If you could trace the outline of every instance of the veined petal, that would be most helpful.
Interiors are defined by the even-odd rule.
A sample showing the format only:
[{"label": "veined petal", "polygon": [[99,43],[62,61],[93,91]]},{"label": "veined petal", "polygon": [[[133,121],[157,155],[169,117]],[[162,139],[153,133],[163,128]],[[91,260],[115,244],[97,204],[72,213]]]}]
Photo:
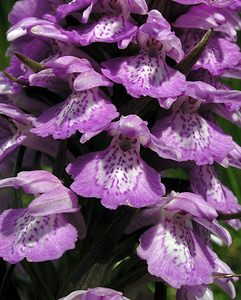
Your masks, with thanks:
[{"label": "veined petal", "polygon": [[5,187],[14,187],[15,189],[22,188],[27,193],[37,194],[41,193],[48,192],[62,184],[61,183],[60,180],[52,174],[50,172],[42,170],[36,170],[34,171],[23,171],[17,174],[17,177],[13,177],[0,180],[0,188]]},{"label": "veined petal", "polygon": [[73,34],[69,31],[63,29],[57,25],[51,22],[47,21],[44,22],[39,24],[30,24],[30,26],[28,28],[28,33],[34,36],[44,37],[56,40],[57,41],[68,43],[70,43],[70,41],[72,41],[74,32]]},{"label": "veined petal", "polygon": [[31,124],[31,120],[32,122],[34,118],[30,115],[26,114],[17,107],[11,104],[7,103],[0,103],[0,115],[4,115],[10,117],[10,118],[26,125]]},{"label": "veined petal", "polygon": [[218,179],[215,171],[212,166],[197,166],[192,168],[190,172],[190,176],[189,176],[192,189],[194,193],[199,194],[218,211],[225,214],[230,213],[234,213],[240,211],[241,208],[236,198],[233,193],[226,188]]},{"label": "veined petal", "polygon": [[100,131],[105,130],[111,121],[118,116],[118,114],[115,107],[100,90],[92,89],[77,93],[72,93],[67,100],[50,108],[43,113],[34,123],[35,128],[30,131],[42,137],[45,137],[51,135],[56,139],[64,139],[69,137],[74,134],[77,130],[80,132],[85,134],[94,133],[98,134]]},{"label": "veined petal", "polygon": [[115,137],[110,145],[106,150],[81,156],[77,161],[69,165],[66,170],[71,175],[75,182],[71,185],[71,189],[81,196],[101,198],[102,204],[108,208],[113,209],[117,208],[120,205],[128,205],[134,207],[141,207],[151,205],[160,201],[160,197],[165,193],[164,187],[161,183],[159,174],[145,163],[140,157],[139,152],[135,145],[128,149],[122,150],[121,147],[125,146],[118,143],[118,137]]},{"label": "veined petal", "polygon": [[223,227],[215,220],[214,220],[211,222],[202,218],[194,217],[193,219],[200,224],[205,227],[210,231],[220,238],[226,245],[230,246],[232,242],[232,238],[228,230]]},{"label": "veined petal", "polygon": [[137,30],[137,26],[133,25],[128,21],[121,15],[117,16],[106,16],[102,17],[99,21],[90,26],[90,28],[86,29],[80,29],[76,30],[77,35],[76,36],[75,42],[81,44],[79,45],[85,46],[95,42],[106,42],[108,43],[119,42],[125,39],[134,35]]},{"label": "veined petal", "polygon": [[[187,88],[185,92],[185,95],[189,96],[195,99],[205,101],[205,103],[214,103],[213,110],[218,110],[216,104],[224,104],[227,111],[231,114],[231,112],[236,111],[240,108],[241,104],[241,91],[229,89],[227,86],[216,81],[214,76],[212,80],[208,80],[208,83],[200,81],[187,81]],[[236,121],[238,122],[238,113],[237,111]],[[235,115],[234,120],[235,122]]]},{"label": "veined petal", "polygon": [[65,4],[59,5],[56,11],[56,17],[57,21],[59,21],[69,14],[73,12],[78,11],[89,6],[93,1],[94,4],[95,0],[73,0],[75,1],[71,1]]},{"label": "veined petal", "polygon": [[37,17],[41,18],[44,14],[48,13],[50,10],[49,0],[40,0],[42,1],[36,0],[24,0],[20,1],[17,1],[14,5],[9,15],[9,21],[13,24],[15,24],[23,19],[30,17]]},{"label": "veined petal", "polygon": [[27,209],[11,209],[3,212],[0,216],[0,255],[2,258],[10,263],[17,263],[25,258],[29,261],[37,262],[56,259],[62,256],[62,254],[66,251],[74,248],[77,237],[77,231],[71,224],[67,222],[61,214],[48,216],[34,217],[30,215]]},{"label": "veined petal", "polygon": [[34,24],[39,24],[45,23],[45,21],[34,17],[29,17],[18,21],[18,22],[7,31],[7,39],[10,43],[11,42],[18,38],[26,35],[28,31],[27,30],[28,27]]},{"label": "veined petal", "polygon": [[198,195],[192,193],[186,192],[182,192],[184,193],[176,193],[174,196],[170,196],[170,201],[164,206],[166,210],[171,211],[181,211],[190,213],[193,217],[198,217],[207,220],[214,220],[218,215],[215,209],[209,204],[201,197]]},{"label": "veined petal", "polygon": [[183,14],[177,19],[173,25],[180,28],[194,28],[206,30],[212,28],[216,31],[224,32],[227,36],[227,37],[234,41],[237,39],[237,35],[236,30],[240,30],[241,26],[241,22],[238,13],[228,8],[221,8],[213,7],[203,4],[193,6],[189,9],[187,13]]},{"label": "veined petal", "polygon": [[184,216],[177,214],[169,213],[163,213],[162,221],[145,232],[140,239],[140,244],[137,250],[138,255],[143,259],[147,260],[149,273],[159,277],[175,288],[179,288],[183,285],[191,285],[209,284],[213,281],[212,274],[215,266],[214,264],[215,254],[207,247],[203,243],[193,232],[192,229],[191,220]]},{"label": "veined petal", "polygon": [[203,3],[209,6],[224,8],[227,7],[234,9],[239,8],[241,4],[240,5],[239,1],[233,0],[220,0],[216,1],[208,0],[173,0],[176,2],[187,5],[194,5],[198,4]]},{"label": "veined petal", "polygon": [[28,207],[28,210],[31,215],[37,217],[41,216],[45,216],[62,213],[69,213],[78,211],[80,208],[78,204],[78,200],[77,197],[74,192],[61,185],[49,191],[44,193],[33,200]]},{"label": "veined petal", "polygon": [[[196,286],[183,286],[179,289],[177,291],[176,296],[176,300],[214,300],[213,294],[211,289],[209,286],[205,285],[198,285]],[[189,2],[193,2],[195,1],[191,1]]]},{"label": "veined petal", "polygon": [[234,143],[234,149],[229,152],[227,156],[228,162],[228,166],[232,166],[237,168],[241,168],[241,148],[238,144]]},{"label": "veined petal", "polygon": [[57,77],[56,76],[51,68],[47,68],[39,72],[31,74],[28,79],[29,79],[30,86],[36,86],[46,88],[53,91],[58,94],[62,94],[62,95],[67,92],[65,91],[68,90],[68,85]]},{"label": "veined petal", "polygon": [[241,110],[233,111],[229,111],[226,107],[226,106],[219,104],[221,105],[213,105],[212,110],[213,108],[214,112],[233,123],[240,127],[241,127]]},{"label": "veined petal", "polygon": [[167,66],[161,57],[152,57],[148,55],[146,51],[142,51],[139,55],[130,57],[112,59],[106,62],[102,63],[102,71],[105,76],[117,83],[123,84],[130,95],[137,98],[141,96],[149,96],[155,98],[166,98],[180,96],[186,87],[185,76],[179,72]]},{"label": "veined petal", "polygon": [[128,298],[124,297],[122,293],[109,288],[97,287],[95,288],[89,289],[85,291],[86,290],[81,290],[73,292],[67,296],[60,299],[58,300],[129,300]]},{"label": "veined petal", "polygon": [[220,129],[218,129],[216,125],[200,117],[197,112],[190,112],[182,110],[178,110],[167,117],[159,121],[154,125],[153,134],[159,139],[180,152],[181,156],[180,161],[194,160],[198,165],[211,164],[215,161],[221,162],[234,147],[234,145],[231,137],[222,133]]},{"label": "veined petal", "polygon": [[0,140],[0,161],[2,161],[5,157],[11,153],[19,146],[23,143],[26,138],[26,135],[23,133],[19,131],[18,131],[13,135],[11,135],[7,137]]}]

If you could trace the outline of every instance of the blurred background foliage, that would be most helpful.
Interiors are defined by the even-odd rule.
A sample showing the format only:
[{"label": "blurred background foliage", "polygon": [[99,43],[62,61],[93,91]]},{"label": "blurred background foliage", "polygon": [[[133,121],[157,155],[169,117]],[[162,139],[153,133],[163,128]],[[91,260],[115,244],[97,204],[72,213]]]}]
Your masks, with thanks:
[{"label": "blurred background foliage", "polygon": [[[219,257],[225,261],[232,268],[235,273],[241,273],[241,230],[237,232],[233,230],[229,227],[230,232],[233,238],[233,243],[231,247],[214,245],[215,250]],[[0,0],[0,70],[4,69],[9,63],[9,59],[5,54],[8,47],[8,43],[6,39],[6,32],[9,27],[8,14],[15,0]],[[241,187],[240,183],[241,175],[241,171],[234,168],[225,169],[221,167],[219,169],[219,174],[221,179],[224,184],[231,188],[234,193],[238,198],[241,204]],[[240,129],[236,126],[225,120],[220,118],[219,123],[225,132],[231,134],[236,142],[241,145],[241,140]],[[225,300],[229,297],[221,290],[214,285],[212,286],[215,296],[215,300]],[[236,79],[230,79],[228,82],[232,88],[236,89],[241,90],[241,81]],[[168,288],[167,299],[171,300],[175,299],[175,290],[171,288]],[[235,284],[237,293],[237,299],[241,299],[241,280]],[[148,283],[147,287],[150,292],[154,292],[154,287],[152,283]],[[241,34],[239,37],[239,44],[241,47]]]}]

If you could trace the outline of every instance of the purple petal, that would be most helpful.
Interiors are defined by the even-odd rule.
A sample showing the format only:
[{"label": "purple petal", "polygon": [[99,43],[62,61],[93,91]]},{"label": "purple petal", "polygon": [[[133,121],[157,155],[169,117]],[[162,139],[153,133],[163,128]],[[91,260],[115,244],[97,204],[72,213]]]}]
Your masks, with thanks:
[{"label": "purple petal", "polygon": [[[232,299],[236,298],[236,293],[235,288],[232,281],[229,279],[225,278],[215,278],[214,281],[219,287],[223,289],[228,296]],[[219,259],[218,257],[215,261],[216,265],[216,273],[219,274],[234,274],[233,272],[227,264]],[[238,279],[239,278],[235,279],[235,276],[232,280],[237,281]]]},{"label": "purple petal", "polygon": [[[120,15],[121,16],[106,16],[102,17],[99,21],[93,24],[90,28],[86,29],[80,29],[75,31],[79,34],[75,37],[75,42],[80,44],[81,46],[85,46],[95,42],[108,42],[106,43],[120,42],[126,38],[130,39],[136,33],[137,27],[129,22],[124,17]],[[126,46],[129,44],[125,45]]]},{"label": "purple petal", "polygon": [[50,63],[50,67],[52,68],[55,75],[63,80],[69,82],[71,76],[75,75],[73,81],[73,87],[75,91],[83,91],[97,87],[102,86],[112,86],[113,84],[105,77],[94,70],[90,62],[86,59],[80,58],[73,56],[63,56]]},{"label": "purple petal", "polygon": [[219,115],[240,127],[241,127],[241,111],[237,110],[238,111],[230,111],[225,107],[227,106],[221,105],[215,105],[214,107],[213,105],[213,110]]},{"label": "purple petal", "polygon": [[[178,290],[177,291],[176,296],[176,300],[214,300],[213,294],[211,289],[206,285],[199,285],[195,286],[183,286]],[[186,2],[190,2],[189,1],[186,1]],[[193,2],[194,1],[190,1],[191,2]]]},{"label": "purple petal", "polygon": [[151,135],[149,130],[147,126],[148,123],[144,121],[139,117],[136,115],[130,115],[126,116],[121,116],[120,121],[111,123],[108,129],[109,134],[113,136],[118,135],[122,135],[128,138],[133,139],[137,138],[144,147],[149,147],[151,139]]},{"label": "purple petal", "polygon": [[190,112],[180,109],[177,111],[172,113],[167,117],[157,122],[153,128],[153,133],[157,138],[166,143],[166,145],[172,147],[180,152],[181,156],[181,161],[194,160],[199,165],[208,164],[212,164],[214,161],[221,162],[234,147],[233,142],[231,137],[222,133],[213,123],[207,121],[199,116],[197,112]]},{"label": "purple petal", "polygon": [[29,76],[29,80],[30,86],[36,86],[46,88],[55,92],[58,94],[65,94],[68,89],[68,85],[64,82],[58,78],[56,76],[51,68],[47,68],[37,73],[32,74]]},{"label": "purple petal", "polygon": [[137,250],[138,255],[143,259],[147,260],[149,273],[159,277],[175,288],[179,288],[183,285],[193,285],[208,284],[213,281],[212,274],[214,270],[214,264],[215,254],[199,240],[192,231],[191,227],[190,220],[184,216],[171,213],[165,213],[161,223],[152,227],[143,234],[140,239],[140,244]]},{"label": "purple petal", "polygon": [[146,51],[142,51],[139,55],[130,57],[112,59],[106,62],[102,63],[103,68],[102,71],[105,76],[117,83],[123,84],[130,95],[137,98],[141,96],[149,96],[155,98],[166,98],[180,96],[186,87],[185,76],[179,72],[167,66],[161,57],[152,57],[148,55]]},{"label": "purple petal", "polygon": [[224,8],[225,7],[229,7],[233,9],[235,9],[239,8],[241,4],[240,5],[239,1],[233,0],[221,0],[217,1],[209,0],[173,0],[176,2],[187,5],[194,5],[198,4],[203,3],[209,6]]},{"label": "purple petal", "polygon": [[190,176],[189,175],[192,190],[194,193],[199,194],[218,211],[225,214],[231,213],[235,213],[240,211],[240,206],[236,198],[233,193],[226,188],[218,179],[214,169],[212,166],[197,166],[191,169]]},{"label": "purple petal", "polygon": [[76,93],[72,93],[67,100],[50,108],[43,113],[34,123],[35,128],[31,129],[31,132],[43,137],[51,135],[56,139],[64,139],[74,134],[77,130],[84,134],[94,133],[98,134],[100,131],[105,130],[111,121],[118,116],[118,114],[115,107],[100,90],[92,89],[82,92]]},{"label": "purple petal", "polygon": [[[1,161],[6,158],[5,157],[11,153],[19,146],[23,143],[26,138],[26,136],[25,134],[20,132],[21,131],[17,131],[14,135],[11,135],[4,138],[1,138],[0,143],[0,161]],[[1,129],[2,131],[2,128]]]},{"label": "purple petal", "polygon": [[106,300],[129,300],[128,298],[124,297],[122,293],[109,288],[96,287],[96,288],[85,290],[87,291],[81,290],[73,292],[67,296],[60,299],[59,300]]},{"label": "purple petal", "polygon": [[28,31],[28,27],[34,24],[44,24],[48,21],[46,21],[33,17],[27,17],[29,18],[25,18],[19,21],[7,31],[7,39],[10,43],[11,42],[18,38],[26,35]]},{"label": "purple petal", "polygon": [[42,1],[36,0],[24,0],[20,1],[17,1],[14,5],[9,15],[9,21],[13,24],[15,24],[25,18],[30,17],[35,17],[39,18],[50,11],[49,0],[40,0]]},{"label": "purple petal", "polygon": [[232,243],[232,239],[230,234],[227,229],[226,229],[219,224],[216,220],[214,220],[211,222],[202,218],[194,217],[193,219],[200,224],[206,228],[220,238],[226,245],[230,246]]},{"label": "purple petal", "polygon": [[192,193],[186,192],[182,193],[178,193],[173,196],[171,196],[170,202],[165,205],[165,209],[169,211],[182,211],[190,213],[193,217],[198,217],[207,220],[211,220],[215,219],[218,215],[215,209],[209,204],[201,197]]},{"label": "purple petal", "polygon": [[[166,20],[158,10],[152,10],[148,13],[148,17],[146,23],[139,27],[137,37],[138,42],[144,49],[152,51],[156,48],[156,51],[161,44],[162,51],[173,59],[178,62],[184,57],[184,53],[182,47],[180,39],[176,36],[174,32],[171,31],[171,27],[167,20]],[[152,41],[155,40],[155,43]]]},{"label": "purple petal", "polygon": [[238,144],[234,143],[234,149],[229,152],[227,156],[228,162],[228,166],[232,166],[237,168],[241,168],[241,148]]},{"label": "purple petal", "polygon": [[208,6],[204,4],[193,6],[189,9],[187,13],[183,14],[175,21],[174,26],[182,28],[194,28],[206,30],[212,28],[216,31],[224,32],[231,40],[236,40],[237,36],[236,30],[240,30],[241,26],[241,22],[238,13],[230,9],[224,8],[217,8]]},{"label": "purple petal", "polygon": [[173,148],[168,146],[166,143],[161,140],[156,138],[156,136],[152,135],[151,136],[151,142],[149,146],[149,148],[153,150],[155,152],[162,158],[174,160],[179,161],[181,157],[180,152],[177,150]]},{"label": "purple petal", "polygon": [[5,211],[0,216],[0,256],[5,260],[12,264],[20,261],[25,258],[29,261],[36,262],[58,259],[66,251],[74,248],[76,244],[74,244],[77,239],[77,231],[71,224],[67,223],[61,214],[41,217],[34,217],[30,215],[26,209],[11,209]]},{"label": "purple petal", "polygon": [[[233,90],[222,84],[218,82],[213,78],[212,80],[208,80],[208,83],[200,81],[187,82],[187,88],[184,94],[195,99],[202,100],[206,103],[214,103],[216,104],[223,103],[228,111],[234,111],[239,109],[241,105],[241,92],[237,90]],[[214,105],[214,110],[218,106]]]},{"label": "purple petal", "polygon": [[22,188],[27,193],[37,194],[40,193],[48,192],[55,188],[57,188],[61,184],[60,180],[49,172],[48,171],[40,170],[37,170],[33,171],[23,171],[19,173],[18,173],[17,177],[8,178],[0,180],[0,187],[14,187],[15,189]]},{"label": "purple petal", "polygon": [[33,216],[37,217],[42,216],[46,216],[54,214],[65,213],[75,212],[79,210],[80,208],[78,204],[78,199],[76,195],[70,190],[61,185],[49,191],[44,193],[33,200],[30,204],[28,208],[29,213]]},{"label": "purple petal", "polygon": [[31,122],[35,119],[30,115],[26,114],[18,108],[11,104],[7,103],[0,103],[0,115],[2,115],[2,114],[10,118],[19,122],[27,125],[32,123]]},{"label": "purple petal", "polygon": [[76,1],[71,1],[66,4],[59,5],[56,11],[56,17],[57,21],[59,21],[65,17],[69,14],[70,14],[76,11],[80,11],[88,6],[93,2],[93,3],[96,1],[92,0],[74,0]]},{"label": "purple petal", "polygon": [[122,141],[118,142],[118,137],[113,139],[111,144],[106,150],[81,156],[77,161],[69,165],[66,170],[71,175],[75,182],[71,185],[71,189],[81,196],[101,198],[102,204],[108,208],[113,209],[117,208],[120,205],[128,205],[134,207],[141,207],[151,205],[160,201],[160,197],[164,194],[164,187],[161,183],[159,174],[153,169],[148,166],[140,157],[135,145],[133,145],[122,151],[123,146]]},{"label": "purple petal", "polygon": [[47,21],[44,22],[35,24],[29,24],[28,30],[29,34],[30,34],[33,36],[43,37],[66,43],[68,43],[72,40],[72,36],[71,32],[68,31],[63,29],[57,25],[51,22]]}]

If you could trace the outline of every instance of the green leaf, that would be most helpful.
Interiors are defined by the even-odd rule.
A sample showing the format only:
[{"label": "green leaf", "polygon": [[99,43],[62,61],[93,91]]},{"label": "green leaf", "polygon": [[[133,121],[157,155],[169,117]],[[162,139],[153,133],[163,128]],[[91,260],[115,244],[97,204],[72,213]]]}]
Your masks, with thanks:
[{"label": "green leaf", "polygon": [[175,69],[180,71],[181,72],[186,75],[188,75],[191,70],[193,65],[197,62],[200,57],[205,49],[212,34],[212,30],[210,28],[204,35],[203,37],[197,45],[183,58],[181,62],[178,63],[175,67]]}]

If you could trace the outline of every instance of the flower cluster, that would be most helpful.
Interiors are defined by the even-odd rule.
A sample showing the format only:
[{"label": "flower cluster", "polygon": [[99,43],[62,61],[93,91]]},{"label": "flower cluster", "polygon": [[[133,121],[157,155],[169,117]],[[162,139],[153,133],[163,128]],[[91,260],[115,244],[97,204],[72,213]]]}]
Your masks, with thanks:
[{"label": "flower cluster", "polygon": [[[240,127],[241,91],[233,90],[222,81],[220,77],[241,78],[241,54],[237,43],[237,32],[241,27],[239,15],[241,4],[235,0],[177,0],[173,1],[117,0],[18,0],[9,15],[11,26],[7,33],[9,46],[10,65],[0,76],[0,163],[0,188],[12,187],[21,190],[15,200],[11,189],[4,190],[0,219],[0,257],[13,265],[25,259],[29,262],[39,262],[59,259],[69,249],[84,263],[91,243],[92,225],[97,217],[96,208],[107,214],[106,209],[115,210],[120,206],[130,207],[132,213],[121,233],[122,239],[119,245],[126,245],[130,252],[112,253],[112,268],[114,277],[135,250],[140,260],[146,260],[148,271],[143,269],[141,278],[148,272],[157,281],[162,281],[177,289],[176,300],[213,299],[209,284],[216,282],[231,298],[235,298],[235,290],[231,279],[233,272],[215,253],[211,246],[213,236],[227,245],[231,245],[231,237],[228,231],[217,222],[220,215],[232,215],[241,212],[241,208],[234,194],[218,178],[217,166],[241,168],[241,147],[218,126],[220,116]],[[77,291],[61,299],[104,299],[127,299],[120,292],[107,288],[96,288]],[[188,176],[181,189],[174,183],[170,188],[167,175],[170,169],[181,168]],[[230,217],[227,223],[237,230],[241,228],[241,221]],[[123,241],[131,241],[130,250]],[[26,194],[33,194],[31,202]],[[111,286],[107,280],[103,286]],[[139,244],[136,251],[136,236]],[[84,207],[82,216],[80,205]]]}]

